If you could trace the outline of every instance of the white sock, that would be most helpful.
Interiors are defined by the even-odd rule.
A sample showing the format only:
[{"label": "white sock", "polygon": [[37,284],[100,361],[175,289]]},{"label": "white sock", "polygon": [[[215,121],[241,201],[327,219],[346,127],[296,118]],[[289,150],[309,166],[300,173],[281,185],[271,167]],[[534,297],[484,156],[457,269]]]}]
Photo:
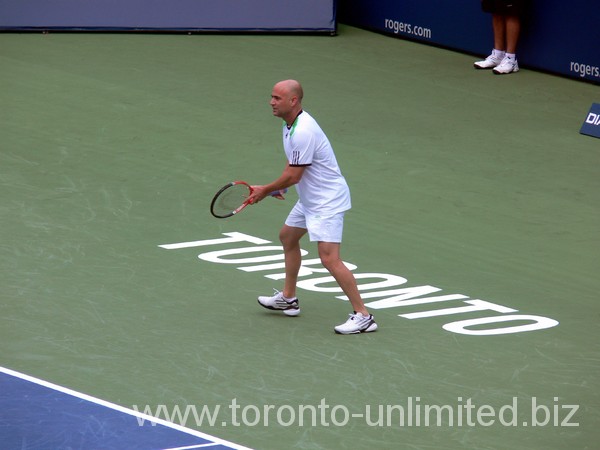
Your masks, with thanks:
[{"label": "white sock", "polygon": [[503,59],[505,55],[505,51],[497,50],[498,49],[493,49],[492,53],[493,57],[494,57],[498,59]]},{"label": "white sock", "polygon": [[510,59],[512,60],[516,60],[516,54],[512,53],[505,53],[505,56]]}]

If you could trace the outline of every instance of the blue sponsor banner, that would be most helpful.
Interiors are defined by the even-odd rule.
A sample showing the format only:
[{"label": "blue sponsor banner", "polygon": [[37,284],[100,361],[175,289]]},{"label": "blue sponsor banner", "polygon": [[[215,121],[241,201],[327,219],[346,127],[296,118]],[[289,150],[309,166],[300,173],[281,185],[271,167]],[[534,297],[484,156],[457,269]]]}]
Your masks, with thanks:
[{"label": "blue sponsor banner", "polygon": [[74,30],[119,30],[204,31],[281,31],[294,32],[301,31],[334,33],[336,29],[336,0],[85,0],[0,0],[0,30],[20,30],[51,29]]},{"label": "blue sponsor banner", "polygon": [[[483,57],[489,54],[493,46],[492,16],[481,11],[480,0],[340,0],[338,10],[338,22],[379,32],[458,50]],[[572,0],[568,2],[561,0],[531,0],[522,21],[522,30],[517,52],[519,62],[521,66],[552,72],[579,79],[600,83],[600,8],[597,0]]]},{"label": "blue sponsor banner", "polygon": [[581,128],[580,133],[598,138],[600,138],[600,103],[593,103],[587,115]]}]

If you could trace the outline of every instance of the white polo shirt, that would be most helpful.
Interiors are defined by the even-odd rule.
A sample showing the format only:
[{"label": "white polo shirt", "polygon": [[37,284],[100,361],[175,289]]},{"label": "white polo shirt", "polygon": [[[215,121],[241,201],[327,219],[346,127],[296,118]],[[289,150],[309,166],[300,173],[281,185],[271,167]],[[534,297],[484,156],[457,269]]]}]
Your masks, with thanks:
[{"label": "white polo shirt", "polygon": [[303,110],[299,115],[294,123],[289,129],[284,122],[283,129],[283,145],[290,166],[305,166],[304,174],[296,187],[300,202],[307,213],[314,214],[329,215],[342,212],[351,208],[351,201],[349,189],[339,167],[331,145],[327,137],[312,116]]}]

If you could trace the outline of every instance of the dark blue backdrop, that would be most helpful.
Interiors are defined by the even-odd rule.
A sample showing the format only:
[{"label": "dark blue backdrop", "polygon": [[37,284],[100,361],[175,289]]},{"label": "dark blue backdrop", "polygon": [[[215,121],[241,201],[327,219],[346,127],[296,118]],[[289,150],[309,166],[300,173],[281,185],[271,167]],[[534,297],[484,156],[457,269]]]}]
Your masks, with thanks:
[{"label": "dark blue backdrop", "polygon": [[[491,15],[482,13],[479,0],[338,0],[338,20],[343,23],[384,33],[417,40],[487,57],[493,46]],[[532,0],[529,12],[523,22],[523,29],[517,53],[520,65],[566,75],[574,78],[600,82],[600,0]]]}]

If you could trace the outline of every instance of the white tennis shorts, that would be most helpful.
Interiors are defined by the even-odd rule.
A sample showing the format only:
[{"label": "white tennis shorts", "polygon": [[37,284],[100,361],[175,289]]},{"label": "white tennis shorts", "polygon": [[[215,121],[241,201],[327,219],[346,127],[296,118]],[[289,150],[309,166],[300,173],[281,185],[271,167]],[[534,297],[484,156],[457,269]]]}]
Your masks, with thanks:
[{"label": "white tennis shorts", "polygon": [[301,203],[298,201],[286,219],[285,224],[291,227],[302,228],[307,229],[310,241],[320,242],[341,243],[343,231],[344,212],[328,215],[323,215],[306,213]]}]

